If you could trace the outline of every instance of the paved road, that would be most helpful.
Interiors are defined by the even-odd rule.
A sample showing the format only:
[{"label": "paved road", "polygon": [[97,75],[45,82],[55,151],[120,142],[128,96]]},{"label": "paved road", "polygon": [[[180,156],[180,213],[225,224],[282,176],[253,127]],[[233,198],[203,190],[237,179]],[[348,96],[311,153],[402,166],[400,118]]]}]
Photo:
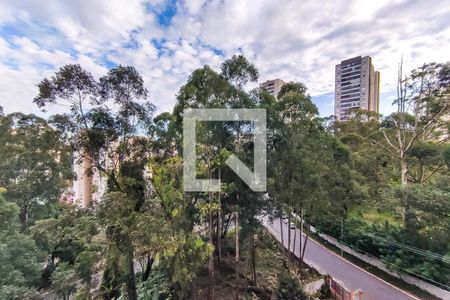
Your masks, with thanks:
[{"label": "paved road", "polygon": [[[363,270],[325,248],[312,239],[309,239],[305,251],[305,262],[323,274],[329,274],[346,288],[350,291],[361,289],[364,296],[363,300],[417,300],[418,298],[408,293],[393,286],[379,278]],[[279,219],[275,219],[272,224],[266,216],[261,219],[262,223],[277,240],[281,242],[280,227]],[[294,252],[297,257],[299,256],[299,241],[300,231],[291,229],[291,252],[293,247],[292,243],[294,238],[294,234],[296,234],[296,248]],[[288,225],[284,223],[283,227],[285,247],[287,248]]]}]

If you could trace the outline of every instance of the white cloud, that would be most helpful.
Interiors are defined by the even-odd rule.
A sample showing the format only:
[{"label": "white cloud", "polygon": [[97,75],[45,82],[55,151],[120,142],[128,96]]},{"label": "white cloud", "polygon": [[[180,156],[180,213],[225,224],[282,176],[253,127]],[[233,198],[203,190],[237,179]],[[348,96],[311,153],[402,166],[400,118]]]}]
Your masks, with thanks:
[{"label": "white cloud", "polygon": [[164,13],[167,3],[161,0],[146,2],[140,0],[122,1],[101,0],[97,1],[65,1],[27,2],[7,0],[0,5],[0,105],[6,106],[7,111],[17,110],[34,111],[30,103],[36,92],[35,84],[65,63],[80,63],[97,77],[103,75],[110,63],[133,65],[141,72],[151,93],[150,99],[162,110],[170,110],[175,101],[175,94],[193,70],[206,64],[217,68],[224,59],[217,51],[228,57],[237,53],[243,53],[259,68],[262,81],[274,77],[305,82],[313,96],[334,92],[334,65],[344,59],[358,55],[371,55],[376,68],[381,71],[382,95],[386,95],[381,105],[383,113],[390,110],[391,95],[395,84],[397,62],[404,57],[406,71],[430,61],[446,61],[450,52],[450,6],[436,0],[402,1],[299,1],[187,0],[176,3],[176,14],[168,24],[158,24],[158,14]]}]

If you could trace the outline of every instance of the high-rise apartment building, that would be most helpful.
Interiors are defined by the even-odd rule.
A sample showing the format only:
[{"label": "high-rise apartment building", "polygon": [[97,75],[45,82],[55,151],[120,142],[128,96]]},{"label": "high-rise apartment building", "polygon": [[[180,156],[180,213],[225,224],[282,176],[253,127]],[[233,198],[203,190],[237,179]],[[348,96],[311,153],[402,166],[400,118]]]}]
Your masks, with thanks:
[{"label": "high-rise apartment building", "polygon": [[279,79],[275,79],[273,80],[268,80],[265,82],[260,84],[259,87],[263,90],[270,94],[276,98],[277,98],[279,91],[280,93],[281,88],[285,83],[283,80]]},{"label": "high-rise apartment building", "polygon": [[95,203],[99,203],[106,190],[107,181],[106,177],[99,172],[96,168],[93,168],[91,160],[86,157],[82,157],[76,154],[73,163],[73,168],[76,178],[73,182],[72,190],[73,198],[73,204],[85,208],[89,207]]},{"label": "high-rise apartment building", "polygon": [[[72,186],[63,197],[63,201],[70,202],[78,206],[85,208],[90,207],[100,202],[107,189],[107,176],[98,170],[98,168],[94,166],[94,161],[87,155],[83,155],[79,152],[75,152],[73,159],[73,170],[77,177],[73,181]],[[97,158],[97,163],[100,164],[103,169],[110,171],[118,168],[119,155],[115,151],[120,144],[116,142],[108,154],[103,151]],[[120,158],[120,161],[125,161],[133,158],[134,155],[141,155],[136,152],[130,150],[125,157]],[[143,175],[145,179],[149,182],[152,175],[150,168],[145,167]],[[136,141],[133,137],[127,142],[131,145]]]},{"label": "high-rise apartment building", "polygon": [[367,56],[363,57],[359,56],[350,59],[344,60],[335,67],[335,115],[338,121],[345,121],[352,117],[352,112],[356,109],[360,109],[378,113],[379,111],[379,95],[380,73],[374,70],[371,57]]}]

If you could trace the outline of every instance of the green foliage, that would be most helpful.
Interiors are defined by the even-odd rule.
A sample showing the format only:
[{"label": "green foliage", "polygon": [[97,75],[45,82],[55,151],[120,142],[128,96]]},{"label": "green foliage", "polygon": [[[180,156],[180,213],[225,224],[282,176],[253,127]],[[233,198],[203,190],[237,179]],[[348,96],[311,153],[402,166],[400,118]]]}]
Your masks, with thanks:
[{"label": "green foliage", "polygon": [[281,206],[286,210],[294,210],[298,212],[302,209],[306,209],[306,217],[312,222],[321,218],[334,219],[345,214],[348,208],[363,193],[359,189],[355,177],[350,149],[326,131],[319,119],[315,118],[317,109],[306,92],[306,88],[303,84],[291,82],[283,86],[279,95],[280,99],[276,104],[275,108],[278,113],[272,116],[280,120],[273,122],[275,136],[271,142],[269,158],[269,172],[273,179],[269,179],[269,193],[277,202],[278,210]]},{"label": "green foliage", "polygon": [[229,81],[234,83],[238,88],[241,88],[250,81],[251,82],[257,82],[259,75],[259,73],[255,66],[248,61],[244,56],[240,55],[234,55],[231,59],[226,60],[221,66],[222,75]]},{"label": "green foliage", "polygon": [[188,295],[190,291],[192,282],[196,276],[197,272],[203,267],[208,257],[213,250],[213,246],[209,243],[205,243],[202,239],[193,235],[180,236],[178,242],[178,246],[173,253],[164,260],[163,263],[169,269],[172,286],[178,298],[182,298]]},{"label": "green foliage", "polygon": [[74,295],[73,295],[76,300],[90,300],[94,298],[92,297],[90,287],[86,285],[80,285],[77,289]]},{"label": "green foliage", "polygon": [[[341,124],[318,118],[318,111],[303,83],[289,82],[283,86],[277,99],[260,90],[246,92],[243,86],[258,79],[258,69],[240,54],[225,61],[218,73],[207,65],[194,71],[179,91],[173,113],[164,113],[152,119],[154,106],[146,100],[148,93],[141,76],[132,66],[117,66],[98,80],[78,65],[67,65],[38,84],[39,92],[34,101],[42,110],[54,103],[68,105],[71,109],[65,114],[53,116],[49,122],[32,115],[13,114],[5,116],[0,110],[0,150],[3,159],[0,169],[0,185],[7,201],[0,198],[0,247],[1,299],[32,298],[42,264],[35,244],[47,253],[53,292],[65,298],[74,293],[78,282],[77,299],[89,299],[94,274],[103,273],[101,288],[105,297],[135,299],[178,299],[188,298],[194,279],[214,252],[214,244],[228,228],[215,228],[219,220],[224,224],[238,210],[241,251],[253,250],[242,247],[258,230],[257,216],[262,212],[305,211],[306,219],[331,235],[340,236],[338,221],[344,217],[344,242],[379,257],[395,270],[403,269],[448,284],[449,267],[429,258],[423,259],[372,236],[379,237],[447,256],[449,252],[450,148],[444,139],[449,122],[435,117],[444,114],[448,104],[448,65],[427,64],[407,77],[411,93],[404,100],[413,106],[415,102],[428,113],[419,118],[406,112],[392,114],[379,123],[377,114],[355,110],[353,119]],[[267,110],[268,148],[268,196],[253,192],[223,163],[233,152],[247,165],[253,165],[253,125],[249,122],[203,122],[197,126],[197,177],[222,179],[221,193],[185,193],[183,189],[182,137],[183,111],[187,108],[262,108]],[[92,169],[107,177],[107,190],[100,204],[85,211],[57,204],[57,200],[72,178],[71,151],[92,162]],[[296,278],[286,273],[280,273],[276,293],[278,299],[308,299]],[[401,158],[387,141],[396,141],[399,136],[412,142]],[[141,282],[135,275],[135,261],[145,259],[150,263]],[[406,230],[400,222],[403,207],[415,212],[408,222],[413,231]],[[399,161],[408,164],[407,187],[400,181]],[[33,240],[19,232],[18,215],[26,233],[30,224]],[[193,231],[198,228],[211,228],[209,240]],[[417,83],[426,80],[428,91],[422,91]],[[399,122],[402,133],[396,135]],[[372,209],[361,212],[365,206]]]},{"label": "green foliage", "polygon": [[164,271],[159,269],[154,269],[150,277],[147,281],[142,282],[138,284],[138,290],[139,300],[168,300],[175,299],[173,295],[173,291],[171,289],[170,281],[164,273]]},{"label": "green foliage", "polygon": [[278,284],[276,289],[275,294],[276,299],[281,300],[294,300],[292,299],[301,300],[306,300],[310,299],[310,298],[303,289],[300,284],[298,279],[288,272],[284,272],[278,275]]},{"label": "green foliage", "polygon": [[42,108],[49,104],[54,103],[58,100],[58,97],[71,98],[75,97],[80,94],[84,97],[89,97],[89,96],[97,93],[97,85],[93,76],[88,72],[82,69],[80,65],[65,65],[50,79],[45,79],[38,84],[39,92],[38,96],[33,101],[41,108]]},{"label": "green foliage", "polygon": [[[433,253],[441,257],[448,255],[448,246],[450,242],[448,231],[450,227],[450,212],[449,191],[442,190],[438,186],[420,185],[411,185],[405,190],[400,188],[392,189],[394,199],[403,193],[407,193],[411,208],[415,210],[414,227],[414,232],[404,229],[400,214],[397,218],[387,207],[377,209],[363,209],[353,210],[344,223],[344,242],[354,248],[368,254],[381,258],[386,265],[393,270],[401,272],[409,272],[448,285],[449,281],[450,267],[445,261],[431,257],[426,253]],[[334,237],[340,237],[340,230],[339,223],[330,220],[320,219],[316,226],[322,231]],[[419,255],[415,252],[411,252],[407,247],[414,247],[424,255]]]},{"label": "green foliage", "polygon": [[434,186],[424,185],[410,185],[405,189],[396,191],[397,195],[401,193],[407,193],[409,205],[415,210],[414,226],[419,235],[422,235],[435,245],[436,249],[441,249],[446,247],[450,242],[450,236],[448,235],[448,231],[450,224],[450,193]]},{"label": "green foliage", "polygon": [[4,284],[6,285],[2,285],[2,287],[0,290],[0,298],[6,300],[28,299],[32,300],[37,299],[35,300],[41,299],[38,293],[35,289],[23,286],[14,285],[10,285]]},{"label": "green foliage", "polygon": [[93,237],[98,233],[97,222],[94,216],[91,212],[78,210],[75,207],[67,205],[62,205],[56,218],[47,219],[36,222],[36,225],[31,228],[31,234],[39,247],[49,253],[52,259],[59,258],[66,262],[73,263],[79,254],[90,245]]},{"label": "green foliage", "polygon": [[450,145],[446,145],[444,150],[443,153],[443,157],[448,169],[450,169]]},{"label": "green foliage", "polygon": [[77,277],[82,280],[84,284],[88,287],[90,287],[92,282],[93,276],[95,271],[95,267],[101,259],[101,253],[102,247],[94,245],[89,245],[85,250],[78,254],[77,258],[76,256],[74,267],[76,272]]},{"label": "green foliage", "polygon": [[[38,84],[39,93],[33,101],[42,108],[55,103],[61,103],[70,106],[70,113],[54,116],[52,120],[55,127],[64,133],[65,141],[77,152],[78,158],[90,160],[92,167],[107,178],[109,196],[106,202],[118,204],[110,208],[104,206],[100,208],[98,215],[100,223],[105,228],[108,245],[106,258],[122,261],[123,282],[105,282],[106,288],[117,291],[124,281],[127,287],[127,294],[130,299],[136,299],[136,287],[134,269],[134,249],[130,235],[135,226],[134,222],[145,201],[146,184],[143,177],[143,172],[147,157],[148,141],[139,135],[150,130],[154,108],[146,99],[148,92],[144,85],[142,76],[132,66],[118,66],[96,81],[93,76],[78,65],[65,65],[49,79],[45,79]],[[120,269],[116,268],[104,271],[105,278],[112,279],[120,277],[113,273]],[[78,249],[72,248],[70,254],[79,254],[84,248]],[[109,261],[106,266],[111,269],[117,263]],[[107,106],[112,102],[114,103],[114,110]],[[72,255],[71,262],[76,258]]]},{"label": "green foliage", "polygon": [[34,242],[30,237],[19,232],[19,222],[18,217],[19,209],[17,205],[7,202],[0,193],[0,272],[2,275],[0,278],[0,284],[2,287],[0,290],[0,299],[33,299],[36,293],[35,286],[37,284],[42,266],[43,258],[39,252]]},{"label": "green foliage", "polygon": [[52,275],[52,284],[51,288],[53,292],[59,296],[61,296],[63,300],[68,300],[70,295],[76,291],[77,279],[75,272],[69,264],[65,262],[62,262],[57,265],[56,271]]},{"label": "green foliage", "polygon": [[54,129],[43,119],[33,115],[26,115],[15,113],[0,118],[0,153],[2,153],[2,163],[0,167],[0,185],[6,188],[5,198],[17,204],[20,209],[20,218],[23,230],[28,230],[28,226],[36,220],[50,216],[53,208],[58,201],[63,191],[67,187],[72,176],[70,156],[68,150],[59,138],[59,132]]}]

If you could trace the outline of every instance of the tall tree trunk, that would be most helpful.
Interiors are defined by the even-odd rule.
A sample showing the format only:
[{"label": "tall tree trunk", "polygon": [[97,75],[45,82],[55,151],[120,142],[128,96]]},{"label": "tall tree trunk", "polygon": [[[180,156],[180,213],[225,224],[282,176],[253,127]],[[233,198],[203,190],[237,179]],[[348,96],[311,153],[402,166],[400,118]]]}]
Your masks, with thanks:
[{"label": "tall tree trunk", "polygon": [[288,248],[288,258],[290,261],[291,255],[291,216],[290,207],[288,210]]},{"label": "tall tree trunk", "polygon": [[147,255],[147,260],[145,269],[142,275],[142,281],[147,281],[149,277],[154,261],[154,259],[151,255]]},{"label": "tall tree trunk", "polygon": [[239,214],[238,209],[235,213],[235,262],[235,300],[238,300],[239,298],[238,278],[239,278],[239,229]]},{"label": "tall tree trunk", "polygon": [[[218,266],[220,266],[222,255],[222,216],[221,197],[221,190],[220,188],[218,195],[218,208],[217,227],[217,250],[218,262]],[[221,180],[221,169],[219,166],[219,183]]]},{"label": "tall tree trunk", "polygon": [[302,270],[303,266],[302,261],[302,255],[303,237],[303,208],[301,208],[301,214],[300,227],[300,231],[299,248],[298,267],[299,269],[300,279],[302,279]]},{"label": "tall tree trunk", "polygon": [[127,264],[127,273],[126,277],[127,295],[129,300],[137,300],[138,298],[137,294],[136,281],[135,273],[134,268],[134,256],[132,247],[130,247],[126,256]]},{"label": "tall tree trunk", "polygon": [[[213,300],[214,298],[214,254],[212,251],[209,257],[209,259],[208,270],[209,268],[209,286],[208,291],[209,295],[209,299]],[[212,245],[213,243],[213,238],[214,230],[212,213],[212,209],[210,207],[209,212],[209,239],[211,243]]]},{"label": "tall tree trunk", "polygon": [[101,286],[100,288],[102,292],[103,298],[105,300],[109,300],[118,298],[120,296],[120,292],[118,288],[119,284],[117,277],[119,273],[118,258],[114,257],[112,258],[107,258],[107,262],[106,267],[103,273]]},{"label": "tall tree trunk", "polygon": [[251,261],[252,280],[252,281],[255,286],[257,285],[256,274],[256,241],[255,236],[253,233],[250,238],[250,243]]},{"label": "tall tree trunk", "polygon": [[406,160],[405,155],[403,152],[400,158],[401,174],[402,197],[402,204],[404,208],[404,225],[407,230],[411,230],[413,225],[412,223],[414,214],[410,206],[408,197],[406,189],[408,185],[408,164]]},{"label": "tall tree trunk", "polygon": [[230,213],[228,216],[227,220],[223,229],[222,238],[225,238],[227,234],[229,227],[230,222],[233,215],[233,213]]},{"label": "tall tree trunk", "polygon": [[[301,268],[299,269],[303,269],[304,256],[305,254],[307,243],[309,238],[309,234],[307,233],[306,232],[304,241],[303,245],[303,249],[301,249],[301,253],[300,258]],[[310,224],[309,226],[311,226]]]},{"label": "tall tree trunk", "polygon": [[401,158],[400,157],[401,171],[401,181],[402,187],[406,187],[408,183],[407,177],[408,173],[408,165],[406,159],[403,154]]},{"label": "tall tree trunk", "polygon": [[26,205],[25,207],[25,211],[24,232],[27,233],[28,233],[29,215],[29,205]]},{"label": "tall tree trunk", "polygon": [[283,225],[284,222],[281,214],[279,221],[280,223],[280,228],[281,242],[283,257],[286,257],[286,251],[284,238]]},{"label": "tall tree trunk", "polygon": [[[294,229],[293,247],[292,256],[292,262],[294,267],[296,265],[294,265],[295,263],[295,257],[296,241],[296,236],[297,238],[296,231],[298,230]],[[296,217],[293,221],[294,224],[296,224]],[[299,252],[300,254],[300,251]]]}]

